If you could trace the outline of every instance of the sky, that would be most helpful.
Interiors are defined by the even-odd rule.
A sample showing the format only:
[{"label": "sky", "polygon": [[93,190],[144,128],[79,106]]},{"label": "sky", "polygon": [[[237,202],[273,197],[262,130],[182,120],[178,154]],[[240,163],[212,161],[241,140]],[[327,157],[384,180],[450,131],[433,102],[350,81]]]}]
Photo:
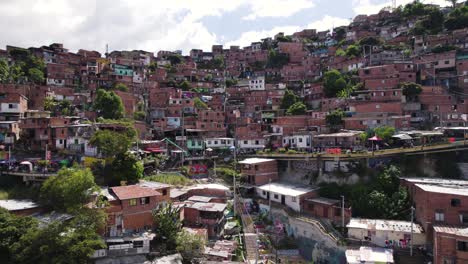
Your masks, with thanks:
[{"label": "sky", "polygon": [[[213,44],[246,46],[265,37],[271,37],[280,31],[289,34],[307,28],[326,30],[337,26],[346,25],[358,14],[372,14],[387,6],[391,6],[392,1],[384,0],[0,0],[0,49],[4,49],[6,45],[25,47],[37,47],[54,43],[63,43],[65,48],[75,51],[79,49],[96,50],[104,53],[107,43],[110,50],[143,50],[153,52],[160,50],[181,50],[186,54],[193,48],[210,50]],[[427,0],[422,2],[444,5],[449,4],[444,0]],[[412,0],[397,0],[397,5],[406,4]]]}]

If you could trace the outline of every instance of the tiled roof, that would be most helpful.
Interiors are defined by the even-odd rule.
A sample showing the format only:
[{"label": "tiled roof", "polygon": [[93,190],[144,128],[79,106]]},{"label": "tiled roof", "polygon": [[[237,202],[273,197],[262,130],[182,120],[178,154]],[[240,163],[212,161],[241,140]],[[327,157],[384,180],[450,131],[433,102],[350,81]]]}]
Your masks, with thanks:
[{"label": "tiled roof", "polygon": [[111,189],[117,197],[118,199],[123,200],[145,197],[156,196],[162,195],[159,192],[150,188],[144,187],[137,185],[128,185],[130,186],[126,186],[112,187]]}]

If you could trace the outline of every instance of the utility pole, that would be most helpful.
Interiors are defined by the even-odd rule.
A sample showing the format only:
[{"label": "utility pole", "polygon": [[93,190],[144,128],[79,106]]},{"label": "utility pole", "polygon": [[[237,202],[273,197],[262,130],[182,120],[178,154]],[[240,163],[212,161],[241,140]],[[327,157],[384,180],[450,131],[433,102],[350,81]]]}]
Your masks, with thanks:
[{"label": "utility pole", "polygon": [[342,204],[341,209],[342,225],[342,230],[343,236],[345,232],[344,233],[345,229],[345,222],[344,211],[345,213],[344,206],[345,199],[344,195],[341,195],[342,201],[341,206]]},{"label": "utility pole", "polygon": [[413,225],[414,211],[415,209],[412,205],[411,210],[411,228],[410,245],[410,256],[413,256]]},{"label": "utility pole", "polygon": [[269,214],[271,220],[271,210],[272,212],[271,203],[271,176],[269,179],[269,190],[268,194],[269,206]]}]

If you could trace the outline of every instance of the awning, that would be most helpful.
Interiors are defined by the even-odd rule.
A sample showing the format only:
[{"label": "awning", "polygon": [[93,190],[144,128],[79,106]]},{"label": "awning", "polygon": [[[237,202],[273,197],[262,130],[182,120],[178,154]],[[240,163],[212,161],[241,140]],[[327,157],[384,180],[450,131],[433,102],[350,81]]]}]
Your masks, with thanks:
[{"label": "awning", "polygon": [[407,134],[396,134],[398,135],[393,135],[392,138],[396,138],[402,140],[409,140],[413,139],[412,137]]}]

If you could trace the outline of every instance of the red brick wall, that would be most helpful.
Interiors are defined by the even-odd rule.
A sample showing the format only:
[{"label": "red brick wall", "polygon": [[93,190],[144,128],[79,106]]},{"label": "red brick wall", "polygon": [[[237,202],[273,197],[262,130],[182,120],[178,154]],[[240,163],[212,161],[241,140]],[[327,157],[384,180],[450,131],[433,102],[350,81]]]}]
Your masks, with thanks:
[{"label": "red brick wall", "polygon": [[247,181],[251,179],[250,183],[256,185],[263,185],[269,183],[271,178],[271,181],[275,181],[279,179],[277,161],[273,159],[273,161],[264,162],[256,164],[249,165],[243,164],[241,170],[242,174],[245,176]]}]

